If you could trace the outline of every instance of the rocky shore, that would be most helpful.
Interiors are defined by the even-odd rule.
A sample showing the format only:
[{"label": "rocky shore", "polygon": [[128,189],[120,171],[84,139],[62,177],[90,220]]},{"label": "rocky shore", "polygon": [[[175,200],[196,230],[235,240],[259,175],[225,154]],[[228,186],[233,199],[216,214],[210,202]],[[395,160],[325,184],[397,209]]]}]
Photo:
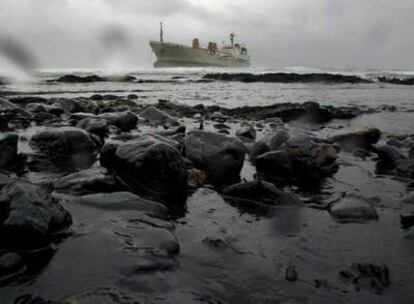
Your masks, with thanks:
[{"label": "rocky shore", "polygon": [[[391,111],[382,107],[320,105],[316,102],[296,103],[277,103],[267,106],[226,107],[200,104],[193,106],[161,99],[155,104],[144,103],[136,95],[120,96],[93,94],[80,98],[0,95],[0,284],[0,293],[12,303],[85,303],[261,303],[272,301],[295,303],[312,302],[358,303],[363,302],[409,303],[413,275],[410,270],[414,264],[412,234],[409,230],[413,224],[414,134],[385,134],[379,126],[368,125],[355,130],[349,122],[362,116]],[[254,76],[247,74],[207,74],[206,80],[232,81],[365,83],[370,81],[356,76],[277,74]],[[108,80],[99,76],[66,76],[53,81],[75,83]],[[115,80],[122,82],[136,82],[136,78],[129,76]]]}]

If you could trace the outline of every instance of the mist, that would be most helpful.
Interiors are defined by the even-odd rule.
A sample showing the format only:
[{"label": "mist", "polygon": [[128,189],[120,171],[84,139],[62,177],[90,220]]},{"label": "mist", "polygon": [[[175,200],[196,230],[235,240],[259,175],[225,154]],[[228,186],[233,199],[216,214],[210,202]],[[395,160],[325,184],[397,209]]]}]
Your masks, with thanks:
[{"label": "mist", "polygon": [[[202,43],[227,41],[229,32],[235,31],[239,42],[246,44],[251,55],[253,66],[266,67],[300,66],[346,68],[412,69],[414,65],[414,41],[411,37],[411,13],[414,9],[414,2],[407,0],[364,0],[360,1],[340,0],[281,0],[265,1],[229,0],[225,1],[205,0],[174,0],[168,1],[120,0],[2,0],[0,4],[0,67],[16,64],[28,68],[150,68],[155,59],[148,44],[149,39],[158,39],[159,21],[164,22],[164,40],[189,44],[194,37],[199,37]],[[18,52],[10,52],[10,45]]]}]

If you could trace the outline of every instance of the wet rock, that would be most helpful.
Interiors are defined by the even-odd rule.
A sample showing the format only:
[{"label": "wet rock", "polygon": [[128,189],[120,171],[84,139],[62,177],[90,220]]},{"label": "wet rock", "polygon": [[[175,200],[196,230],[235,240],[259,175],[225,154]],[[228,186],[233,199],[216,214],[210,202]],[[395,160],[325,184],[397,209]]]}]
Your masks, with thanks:
[{"label": "wet rock", "polygon": [[57,105],[49,105],[42,103],[30,103],[26,105],[26,109],[31,112],[34,113],[46,112],[58,116],[64,113],[64,111],[62,107]]},{"label": "wet rock", "polygon": [[104,170],[97,168],[92,168],[67,175],[57,180],[54,184],[55,191],[58,192],[74,194],[84,194],[102,192],[109,192],[120,191],[125,189],[113,176],[105,174]]},{"label": "wet rock", "polygon": [[281,146],[289,140],[290,136],[288,130],[284,129],[280,129],[275,132],[265,136],[264,141],[268,144],[270,151],[274,151],[278,150]]},{"label": "wet rock", "polygon": [[222,113],[218,111],[213,112],[210,116],[210,119],[214,121],[223,123],[227,121],[227,117]]},{"label": "wet rock", "polygon": [[72,295],[59,301],[62,304],[121,304],[144,303],[149,303],[152,301],[148,295],[143,295],[135,293],[131,293],[118,289],[111,287],[99,287],[94,289],[93,289]]},{"label": "wet rock", "polygon": [[401,202],[405,204],[410,204],[414,205],[414,191],[413,191],[409,193],[402,198]]},{"label": "wet rock", "polygon": [[298,277],[298,274],[296,268],[293,264],[291,264],[286,268],[285,272],[285,276],[286,280],[291,281],[297,281]]},{"label": "wet rock", "polygon": [[242,204],[244,203],[249,204],[253,204],[271,206],[300,206],[301,204],[300,200],[292,193],[280,190],[274,185],[270,183],[263,181],[253,181],[249,182],[244,182],[233,185],[226,188],[222,191],[223,197],[234,202]]},{"label": "wet rock", "polygon": [[116,151],[118,148],[123,142],[119,140],[107,140],[101,149],[100,158],[100,162],[101,166],[108,168],[109,170],[113,170],[114,167],[115,169],[115,163],[116,159],[115,155]]},{"label": "wet rock", "polygon": [[330,203],[329,210],[330,214],[337,220],[343,222],[361,222],[371,220],[375,220],[379,218],[375,209],[368,200],[362,197],[358,196],[354,194],[351,194],[346,196],[331,204]]},{"label": "wet rock", "polygon": [[364,262],[362,263],[352,263],[352,264],[349,270],[340,271],[340,275],[342,279],[346,282],[352,283],[357,290],[364,289],[369,289],[378,292],[382,291],[390,285],[389,270],[386,265],[378,265],[370,263]]},{"label": "wet rock", "polygon": [[374,146],[373,149],[376,154],[377,154],[381,161],[386,163],[392,166],[396,166],[396,165],[398,161],[406,158],[404,154],[397,148],[393,146],[387,145],[383,145],[379,146]]},{"label": "wet rock", "polygon": [[120,178],[133,189],[139,193],[169,205],[174,204],[182,205],[185,202],[187,193],[187,173],[183,158],[177,149],[178,143],[166,138],[154,135],[144,135],[136,139],[121,144],[117,149],[115,155],[115,165],[113,169]]},{"label": "wet rock", "polygon": [[218,133],[228,135],[230,135],[230,131],[226,129],[220,129],[219,128]]},{"label": "wet rock", "polygon": [[[276,182],[285,182],[296,181],[310,183],[314,183],[318,182],[323,178],[333,175],[337,170],[338,166],[336,162],[337,152],[334,146],[321,142],[300,130],[292,130],[289,134],[289,139],[286,135],[281,136],[275,135],[272,139],[271,143],[275,147],[279,146],[279,150],[267,152],[257,157],[255,161],[257,171],[259,175],[266,179]],[[280,137],[284,140],[279,140]]]},{"label": "wet rock", "polygon": [[7,111],[11,113],[9,114],[19,114],[23,117],[28,118],[32,118],[32,114],[26,110],[5,99],[1,97],[0,98],[0,111]]},{"label": "wet rock", "polygon": [[227,129],[227,130],[231,129],[230,126],[229,126],[224,123],[215,123],[213,126],[214,128],[219,130],[223,129]]},{"label": "wet rock", "polygon": [[17,164],[18,159],[17,150],[18,135],[13,133],[0,133],[0,168],[9,167]]},{"label": "wet rock", "polygon": [[50,195],[50,189],[32,184],[23,180],[18,180],[3,188],[0,192],[0,199],[2,207],[0,210],[0,248],[30,249],[34,249],[48,246],[52,241],[53,234],[59,233],[65,230],[71,225],[72,221],[70,214],[53,198]]},{"label": "wet rock", "polygon": [[187,133],[185,141],[185,156],[192,161],[195,167],[206,172],[209,180],[215,183],[219,183],[228,184],[233,182],[239,180],[239,175],[244,162],[244,158],[246,150],[245,146],[237,139],[220,134],[198,130]]},{"label": "wet rock", "polygon": [[414,144],[411,144],[410,148],[409,149],[408,156],[410,159],[414,159]]},{"label": "wet rock", "polygon": [[414,85],[414,77],[409,77],[401,79],[400,78],[392,77],[391,78],[385,77],[380,77],[379,76],[378,81],[385,83],[401,85]]},{"label": "wet rock", "polygon": [[257,157],[267,152],[270,152],[270,148],[269,147],[265,142],[261,141],[257,141],[250,147],[248,153],[249,153],[249,157],[252,162],[255,163]]},{"label": "wet rock", "polygon": [[413,226],[414,226],[414,215],[400,215],[400,222],[403,229],[407,229]]},{"label": "wet rock", "polygon": [[158,126],[160,125],[163,126],[175,126],[179,125],[178,121],[173,117],[166,113],[160,110],[153,106],[150,106],[146,108],[139,114],[151,125]]},{"label": "wet rock", "polygon": [[412,179],[414,179],[414,159],[401,159],[397,161],[395,165],[395,171],[397,176],[406,177]]},{"label": "wet rock", "polygon": [[338,143],[341,147],[343,149],[347,151],[351,151],[356,148],[361,148],[368,149],[380,139],[381,133],[379,129],[372,127],[368,127],[360,131],[348,133],[345,133],[334,135],[328,138],[328,140],[334,143]]},{"label": "wet rock", "polygon": [[10,278],[20,273],[25,270],[26,266],[25,262],[23,260],[18,253],[8,252],[0,254],[0,281],[2,281]]},{"label": "wet rock", "polygon": [[0,172],[0,189],[2,188],[11,182],[12,182],[14,178],[6,174],[4,174]]},{"label": "wet rock", "polygon": [[204,75],[204,79],[210,79],[224,81],[258,82],[292,83],[300,82],[301,83],[312,83],[316,82],[333,83],[369,83],[373,81],[353,75],[346,75],[323,73],[295,74],[297,73],[265,73],[261,74],[241,73],[212,73]]},{"label": "wet rock", "polygon": [[51,81],[57,82],[72,83],[81,83],[98,82],[102,82],[106,80],[102,77],[95,75],[80,76],[76,75],[68,74]]},{"label": "wet rock", "polygon": [[61,105],[61,106],[65,112],[72,113],[83,112],[81,107],[77,100],[68,98],[58,98],[60,99],[56,99],[55,102]]},{"label": "wet rock", "polygon": [[102,138],[106,137],[109,131],[109,127],[107,121],[104,119],[96,117],[93,117],[89,118],[85,118],[81,120],[77,123],[77,127],[85,130],[90,133],[95,134],[101,138]]},{"label": "wet rock", "polygon": [[236,137],[243,141],[254,141],[256,138],[256,131],[254,127],[250,125],[243,125],[242,127],[236,130]]},{"label": "wet rock", "polygon": [[79,128],[71,127],[62,127],[58,128],[50,128],[42,130],[33,135],[29,142],[32,148],[39,151],[47,154],[52,157],[65,157],[76,154],[83,153],[92,154],[90,155],[96,154],[97,147],[89,134],[85,131]]},{"label": "wet rock", "polygon": [[92,207],[107,210],[132,210],[146,212],[156,214],[164,214],[167,212],[167,208],[163,205],[157,202],[152,201],[141,197],[135,194],[128,192],[120,191],[122,192],[102,193],[91,194],[80,196],[77,200],[78,203]]},{"label": "wet rock", "polygon": [[123,111],[125,112],[120,112],[104,113],[99,115],[100,118],[105,119],[108,123],[117,127],[123,131],[129,131],[135,129],[136,129],[138,121],[138,117],[133,113],[130,111]]},{"label": "wet rock", "polygon": [[255,160],[256,170],[259,175],[266,179],[274,180],[285,179],[289,180],[293,178],[293,173],[291,160],[287,151],[279,150],[281,151],[275,151],[267,152],[259,156]]}]

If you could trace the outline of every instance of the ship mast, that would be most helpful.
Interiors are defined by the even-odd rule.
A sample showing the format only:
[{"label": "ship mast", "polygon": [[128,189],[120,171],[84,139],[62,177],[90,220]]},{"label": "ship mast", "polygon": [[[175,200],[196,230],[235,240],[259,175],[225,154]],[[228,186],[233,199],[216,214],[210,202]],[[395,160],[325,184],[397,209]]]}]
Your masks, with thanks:
[{"label": "ship mast", "polygon": [[235,47],[234,46],[234,38],[236,35],[233,31],[230,35],[231,48]]},{"label": "ship mast", "polygon": [[163,43],[163,24],[164,23],[160,22],[160,42]]}]

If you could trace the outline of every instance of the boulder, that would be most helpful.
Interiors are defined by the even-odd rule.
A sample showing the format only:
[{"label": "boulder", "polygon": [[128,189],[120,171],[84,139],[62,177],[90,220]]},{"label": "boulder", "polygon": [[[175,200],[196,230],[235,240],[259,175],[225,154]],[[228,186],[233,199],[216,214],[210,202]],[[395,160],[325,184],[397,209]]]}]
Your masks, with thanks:
[{"label": "boulder", "polygon": [[18,180],[6,186],[0,191],[0,248],[24,249],[27,250],[45,247],[51,244],[53,235],[63,232],[71,225],[72,221],[70,214],[50,195],[50,189],[29,183],[28,181]]},{"label": "boulder", "polygon": [[30,139],[30,146],[34,149],[47,154],[52,157],[65,157],[81,153],[96,154],[97,147],[89,134],[85,131],[79,128],[71,127],[62,127],[58,128],[50,128],[39,131]]},{"label": "boulder", "polygon": [[414,191],[413,191],[409,193],[402,198],[402,203],[407,204],[409,204],[414,205]]},{"label": "boulder", "polygon": [[162,204],[141,197],[135,194],[128,192],[124,192],[120,192],[102,193],[83,195],[78,198],[77,202],[84,205],[105,210],[132,210],[150,213],[158,215],[167,214],[167,208]]},{"label": "boulder", "polygon": [[368,200],[364,198],[354,194],[350,194],[329,205],[329,211],[332,216],[337,220],[341,222],[361,222],[371,220],[375,220],[379,218],[375,209]]},{"label": "boulder", "polygon": [[274,136],[268,137],[267,141],[277,150],[268,152],[256,157],[255,162],[258,175],[273,181],[287,181],[294,180],[308,183],[318,182],[323,178],[331,175],[335,173],[338,167],[336,162],[337,154],[335,147],[320,140],[301,130],[292,130],[288,134],[277,132]]},{"label": "boulder", "polygon": [[237,129],[236,132],[236,137],[243,141],[254,141],[256,138],[256,131],[254,127],[250,125],[244,125]]},{"label": "boulder", "polygon": [[77,123],[77,127],[85,130],[90,133],[94,134],[102,138],[106,137],[109,131],[109,127],[107,121],[104,119],[97,117],[88,117],[90,118],[85,118],[81,120]]},{"label": "boulder", "polygon": [[25,263],[19,254],[12,252],[8,252],[4,253],[0,253],[0,281],[2,281],[8,279],[18,274],[19,274],[26,269],[26,265]]},{"label": "boulder", "polygon": [[293,193],[287,192],[280,190],[273,184],[263,181],[253,181],[249,182],[244,182],[229,186],[222,191],[224,197],[229,200],[241,204],[245,203],[247,204],[251,203],[255,204],[268,206],[272,207],[283,206],[300,206],[301,204],[300,200]]},{"label": "boulder", "polygon": [[105,174],[104,170],[97,168],[89,168],[91,169],[83,170],[78,172],[72,173],[58,179],[54,184],[55,191],[58,192],[74,194],[85,194],[101,192],[110,192],[119,191],[125,188],[121,185],[118,182],[112,175]]},{"label": "boulder", "polygon": [[185,140],[185,156],[192,161],[195,167],[206,172],[209,180],[214,183],[227,185],[239,180],[240,172],[243,166],[246,149],[242,142],[235,138],[220,134],[209,132],[196,130],[188,133]]},{"label": "boulder", "polygon": [[121,144],[117,149],[114,156],[115,166],[112,168],[120,178],[124,182],[139,193],[160,201],[166,204],[176,204],[181,205],[185,202],[187,194],[187,173],[184,161],[180,153],[177,149],[178,143],[163,137],[149,134]]},{"label": "boulder", "polygon": [[105,119],[108,123],[117,127],[123,131],[129,131],[136,128],[138,122],[138,118],[135,114],[130,111],[125,111],[123,112],[117,112],[105,113],[98,115],[103,119]]},{"label": "boulder", "polygon": [[164,126],[175,126],[179,125],[178,121],[173,117],[166,113],[153,106],[148,106],[150,107],[145,108],[140,114],[150,125],[159,126],[159,125]]},{"label": "boulder", "polygon": [[26,109],[31,112],[34,113],[46,112],[58,116],[64,113],[64,111],[61,105],[49,105],[42,103],[30,103],[26,105]]},{"label": "boulder", "polygon": [[379,141],[381,134],[380,130],[376,128],[372,127],[367,127],[359,131],[346,133],[342,133],[334,135],[329,137],[328,140],[334,143],[338,143],[342,149],[347,151],[351,151],[356,148],[362,148],[367,149],[371,147],[371,146]]},{"label": "boulder", "polygon": [[13,133],[1,133],[0,136],[0,168],[14,166],[12,165],[16,165],[18,159],[17,150],[18,135]]}]

